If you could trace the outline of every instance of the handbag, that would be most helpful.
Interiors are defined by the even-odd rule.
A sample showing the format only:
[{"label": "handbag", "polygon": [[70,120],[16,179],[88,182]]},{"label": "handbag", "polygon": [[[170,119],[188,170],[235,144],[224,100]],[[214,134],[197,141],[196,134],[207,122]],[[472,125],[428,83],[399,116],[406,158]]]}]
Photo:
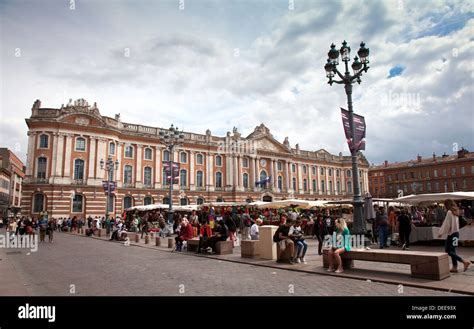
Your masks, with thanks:
[{"label": "handbag", "polygon": [[458,217],[459,221],[459,227],[462,228],[467,225],[470,225],[471,224],[464,216],[460,216]]}]

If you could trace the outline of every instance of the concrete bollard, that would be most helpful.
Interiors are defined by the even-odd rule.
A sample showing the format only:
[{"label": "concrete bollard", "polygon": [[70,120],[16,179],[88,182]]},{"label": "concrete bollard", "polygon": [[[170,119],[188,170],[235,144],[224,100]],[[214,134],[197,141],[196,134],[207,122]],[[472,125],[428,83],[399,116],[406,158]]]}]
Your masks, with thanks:
[{"label": "concrete bollard", "polygon": [[151,235],[151,239],[155,239],[155,232],[151,232],[150,235]]},{"label": "concrete bollard", "polygon": [[156,237],[155,240],[155,245],[157,246],[161,246],[161,238],[160,237]]},{"label": "concrete bollard", "polygon": [[136,234],[135,237],[135,242],[138,243],[139,243],[140,239],[140,238],[139,234]]},{"label": "concrete bollard", "polygon": [[149,237],[147,234],[145,237],[145,244],[149,244]]},{"label": "concrete bollard", "polygon": [[168,241],[168,248],[172,248],[174,247],[174,243],[176,241],[172,238],[169,238]]}]

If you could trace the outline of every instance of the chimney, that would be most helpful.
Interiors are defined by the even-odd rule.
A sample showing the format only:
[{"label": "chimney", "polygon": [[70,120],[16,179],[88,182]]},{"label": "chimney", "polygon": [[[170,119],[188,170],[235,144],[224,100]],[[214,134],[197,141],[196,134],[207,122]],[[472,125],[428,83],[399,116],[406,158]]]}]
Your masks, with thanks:
[{"label": "chimney", "polygon": [[436,156],[434,152],[433,153],[433,161],[436,161]]},{"label": "chimney", "polygon": [[458,154],[458,158],[464,158],[467,153],[468,153],[470,152],[462,147],[457,153]]},{"label": "chimney", "polygon": [[447,155],[445,151],[444,154],[443,153],[442,158],[445,158],[449,156]]},{"label": "chimney", "polygon": [[419,162],[423,161],[422,160],[422,155],[421,157],[418,153],[417,160]]},{"label": "chimney", "polygon": [[388,162],[386,159],[384,162],[384,167],[388,167]]}]

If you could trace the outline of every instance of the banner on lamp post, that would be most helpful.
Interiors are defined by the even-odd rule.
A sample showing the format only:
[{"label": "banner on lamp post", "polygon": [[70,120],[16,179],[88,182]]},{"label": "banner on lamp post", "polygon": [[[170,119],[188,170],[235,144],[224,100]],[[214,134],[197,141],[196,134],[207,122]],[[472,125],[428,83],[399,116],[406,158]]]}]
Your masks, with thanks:
[{"label": "banner on lamp post", "polygon": [[366,142],[365,140],[366,134],[366,126],[364,117],[353,113],[354,123],[355,137],[354,139],[351,133],[349,115],[349,111],[345,110],[346,109],[341,108],[341,113],[345,135],[351,154],[355,150],[356,152],[360,150],[365,150],[365,146]]},{"label": "banner on lamp post", "polygon": [[[173,172],[173,184],[175,184],[179,183],[179,163],[173,162],[172,161],[171,165]],[[168,161],[164,161],[163,163],[163,167],[165,171],[166,179],[166,180],[169,185],[171,178],[171,171],[170,164]]]}]

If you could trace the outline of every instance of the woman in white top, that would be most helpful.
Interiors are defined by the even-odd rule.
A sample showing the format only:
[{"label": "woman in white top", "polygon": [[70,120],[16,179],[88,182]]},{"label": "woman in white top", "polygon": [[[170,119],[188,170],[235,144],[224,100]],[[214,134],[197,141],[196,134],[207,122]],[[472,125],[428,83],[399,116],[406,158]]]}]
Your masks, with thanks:
[{"label": "woman in white top", "polygon": [[456,273],[458,272],[457,265],[458,261],[464,263],[464,271],[466,271],[470,264],[470,262],[464,260],[456,254],[456,250],[455,249],[458,244],[459,238],[459,210],[455,203],[452,199],[448,199],[444,202],[447,212],[445,219],[440,229],[439,234],[440,239],[442,235],[447,234],[447,238],[445,248],[446,253],[451,257],[453,266],[450,272]]},{"label": "woman in white top", "polygon": [[251,226],[250,231],[251,240],[259,240],[259,225],[261,225],[263,221],[262,220],[261,218],[258,218],[255,223]]}]

